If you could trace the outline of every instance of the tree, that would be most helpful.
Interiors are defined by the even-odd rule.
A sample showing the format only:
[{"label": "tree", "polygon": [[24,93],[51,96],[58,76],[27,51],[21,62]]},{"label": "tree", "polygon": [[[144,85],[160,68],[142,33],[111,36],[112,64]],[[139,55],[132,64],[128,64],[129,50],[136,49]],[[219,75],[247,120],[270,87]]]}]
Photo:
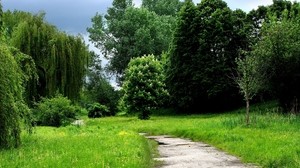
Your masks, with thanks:
[{"label": "tree", "polygon": [[[194,70],[197,75],[196,79],[198,84],[203,87],[199,89],[201,95],[200,100],[205,104],[209,104],[208,110],[222,110],[234,107],[239,106],[239,101],[238,91],[234,85],[228,77],[232,70],[236,67],[235,60],[238,56],[239,51],[248,47],[247,33],[245,29],[245,25],[242,24],[245,14],[241,11],[234,12],[230,10],[225,2],[221,0],[214,1],[204,0],[198,6],[197,20],[199,23],[199,32],[198,36],[200,43],[195,62],[199,65]],[[213,108],[217,105],[219,109]]]},{"label": "tree", "polygon": [[250,109],[250,101],[258,92],[261,88],[262,86],[262,82],[261,77],[262,76],[266,76],[261,74],[260,75],[259,77],[257,69],[258,67],[257,61],[255,57],[250,55],[246,55],[246,57],[242,59],[243,58],[238,58],[236,59],[237,67],[237,75],[239,76],[234,77],[234,79],[238,86],[242,95],[243,95],[244,99],[246,103],[246,124],[249,125],[250,123],[250,117],[249,113]]},{"label": "tree", "polygon": [[160,55],[163,51],[167,51],[168,49],[171,38],[174,18],[170,16],[160,16],[144,8],[137,8],[132,6],[132,2],[123,0],[115,0],[112,7],[108,9],[107,13],[104,17],[98,14],[92,18],[93,26],[87,29],[90,35],[90,40],[94,43],[96,47],[100,49],[105,57],[109,59],[109,70],[118,76],[119,85],[122,81],[124,72],[131,58],[149,54]]},{"label": "tree", "polygon": [[[29,56],[19,54],[19,51],[6,45],[6,37],[5,29],[3,25],[3,16],[1,2],[0,4],[0,37],[1,35],[0,44],[0,83],[0,149],[5,149],[18,147],[20,145],[21,141],[20,137],[21,129],[20,125],[21,121],[21,117],[27,121],[27,117],[30,111],[26,104],[23,101],[24,84],[31,76],[34,72],[31,71],[34,66],[31,61],[32,61]],[[26,123],[27,125],[30,121]]]},{"label": "tree", "polygon": [[45,14],[41,13],[34,15],[25,12],[15,11],[13,12],[7,12],[4,16],[4,24],[7,28],[9,43],[18,49],[23,53],[31,56],[35,63],[38,76],[38,82],[34,79],[30,80],[26,88],[26,92],[29,97],[27,99],[31,105],[33,101],[37,101],[42,97],[50,97],[55,95],[57,91],[58,91],[72,100],[78,100],[80,91],[83,84],[83,78],[85,74],[87,59],[89,56],[88,48],[84,43],[82,37],[67,35],[66,33],[58,31],[54,26],[49,24],[44,21]]},{"label": "tree", "polygon": [[149,119],[150,111],[163,105],[168,97],[168,93],[165,87],[164,78],[163,68],[159,60],[158,61],[153,55],[146,56],[135,58],[130,61],[128,68],[125,73],[125,79],[124,83],[122,87],[124,94],[123,99],[124,103],[128,106],[128,111],[133,112],[139,112],[139,119]]},{"label": "tree", "polygon": [[167,86],[171,97],[173,101],[179,108],[188,109],[193,102],[192,96],[191,95],[193,90],[189,88],[188,84],[193,84],[192,77],[192,69],[187,68],[194,64],[192,59],[196,54],[199,47],[197,33],[198,35],[197,29],[193,28],[195,25],[194,19],[196,16],[196,8],[192,1],[187,1],[179,13],[170,52],[169,61],[169,65],[167,71]]},{"label": "tree", "polygon": [[23,91],[21,71],[16,61],[10,52],[8,47],[1,44],[0,47],[0,75],[1,73],[0,82],[0,148],[11,148],[18,147],[21,141],[20,136],[21,129],[20,128],[20,111],[23,104],[23,99],[22,95]]},{"label": "tree", "polygon": [[101,104],[107,106],[111,115],[115,114],[117,110],[117,105],[119,97],[119,94],[117,90],[109,83],[109,79],[105,74],[103,67],[101,65],[101,61],[99,57],[96,53],[92,52],[88,70],[87,71],[87,79],[84,85],[84,89],[83,93],[86,97],[87,99],[85,103],[88,104],[92,104],[96,102]]},{"label": "tree", "polygon": [[235,60],[240,50],[248,47],[247,33],[245,24],[243,22],[246,18],[246,14],[239,10],[234,12],[229,9],[226,3],[220,0],[215,1],[203,0],[196,8],[192,1],[187,1],[179,13],[177,25],[174,35],[170,55],[170,70],[168,71],[167,84],[174,102],[180,110],[187,112],[194,112],[222,110],[237,106],[239,98],[238,91],[228,77],[232,70],[236,67]]},{"label": "tree", "polygon": [[179,12],[179,11],[183,4],[184,3],[179,0],[142,0],[142,7],[146,8],[150,11],[152,11],[159,15],[167,15],[176,16],[177,12]]},{"label": "tree", "polygon": [[273,4],[266,6],[260,6],[256,9],[251,10],[247,15],[247,22],[252,25],[251,26],[251,36],[248,37],[252,39],[250,41],[254,44],[255,44],[260,40],[261,32],[262,25],[265,23],[269,23],[270,21],[270,16],[274,16],[273,19],[276,18],[276,20],[280,21],[284,19],[285,18],[291,19],[297,17],[299,17],[298,16],[300,12],[300,3],[295,1],[292,4],[291,1],[285,0],[273,0]]},{"label": "tree", "polygon": [[281,107],[287,112],[292,112],[297,113],[299,109],[298,99],[300,98],[300,91],[299,87],[300,83],[300,59],[299,54],[300,50],[300,38],[299,34],[300,28],[299,19],[296,18],[291,20],[285,19],[280,22],[274,20],[267,24],[264,24],[262,31],[262,40],[258,42],[258,44],[254,46],[252,53],[253,56],[254,54],[259,62],[258,71],[259,75],[263,76],[264,82],[264,86],[279,102]]}]

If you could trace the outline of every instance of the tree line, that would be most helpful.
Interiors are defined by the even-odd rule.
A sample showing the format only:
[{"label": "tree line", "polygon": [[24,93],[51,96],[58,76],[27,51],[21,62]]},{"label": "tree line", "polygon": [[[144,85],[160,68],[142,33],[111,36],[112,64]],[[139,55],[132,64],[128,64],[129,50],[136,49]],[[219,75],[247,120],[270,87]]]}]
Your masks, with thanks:
[{"label": "tree line", "polygon": [[[299,43],[297,34],[299,25],[299,3],[285,0],[274,0],[272,5],[260,6],[247,13],[239,9],[231,10],[223,0],[203,0],[197,5],[190,0],[180,1],[169,0],[143,1],[141,7],[135,7],[131,0],[114,0],[112,6],[107,10],[107,14],[103,15],[96,14],[92,19],[93,26],[88,29],[91,40],[109,60],[108,70],[117,75],[123,96],[120,102],[124,107],[120,109],[129,109],[138,102],[148,102],[150,93],[155,94],[155,89],[149,90],[147,84],[154,84],[150,82],[148,83],[128,84],[138,80],[131,78],[140,76],[140,80],[144,79],[138,74],[143,71],[145,76],[149,76],[142,67],[149,66],[141,61],[135,60],[151,54],[163,65],[162,72],[165,77],[161,82],[165,82],[168,93],[168,106],[182,113],[219,112],[242,106],[244,98],[249,106],[249,102],[252,98],[256,102],[277,99],[284,112],[297,111],[299,92],[297,85],[299,81],[298,55],[297,44]],[[156,109],[156,105],[142,105],[145,112],[152,107]],[[140,67],[140,70],[131,70],[132,66]],[[153,98],[154,104],[160,104],[157,99]],[[137,65],[137,61],[142,65]],[[140,94],[142,89],[144,93]]]}]

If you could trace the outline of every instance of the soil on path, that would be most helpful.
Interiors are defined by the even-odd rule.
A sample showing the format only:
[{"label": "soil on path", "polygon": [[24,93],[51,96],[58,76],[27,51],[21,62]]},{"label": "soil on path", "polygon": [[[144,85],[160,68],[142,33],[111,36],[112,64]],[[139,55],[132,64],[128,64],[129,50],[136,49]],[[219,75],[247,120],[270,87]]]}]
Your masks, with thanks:
[{"label": "soil on path", "polygon": [[155,159],[163,163],[158,167],[163,168],[225,168],[251,168],[256,166],[243,164],[238,158],[227,154],[224,152],[220,151],[213,147],[203,143],[199,142],[193,142],[187,139],[175,138],[166,135],[162,136],[147,136],[147,138],[157,141],[159,145],[158,149],[160,157]]}]

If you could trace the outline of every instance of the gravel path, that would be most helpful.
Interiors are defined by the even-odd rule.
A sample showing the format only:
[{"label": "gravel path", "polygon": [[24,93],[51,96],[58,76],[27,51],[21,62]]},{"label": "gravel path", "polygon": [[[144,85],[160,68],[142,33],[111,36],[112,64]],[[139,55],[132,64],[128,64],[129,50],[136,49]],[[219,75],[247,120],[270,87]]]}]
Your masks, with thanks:
[{"label": "gravel path", "polygon": [[160,158],[155,159],[162,162],[161,168],[249,168],[255,166],[247,165],[243,164],[237,157],[232,156],[220,151],[215,148],[203,143],[199,142],[193,142],[189,140],[178,138],[174,138],[166,135],[164,136],[147,136],[147,138],[155,140],[159,143],[158,149],[160,154]]}]

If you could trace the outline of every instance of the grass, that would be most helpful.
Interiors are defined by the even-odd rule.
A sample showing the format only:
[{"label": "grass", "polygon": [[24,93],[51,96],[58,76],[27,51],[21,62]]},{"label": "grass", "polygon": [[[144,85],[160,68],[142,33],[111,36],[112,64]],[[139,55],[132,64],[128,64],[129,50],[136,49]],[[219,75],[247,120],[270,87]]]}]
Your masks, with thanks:
[{"label": "grass", "polygon": [[240,157],[244,162],[256,164],[263,167],[286,167],[290,168],[295,167],[300,167],[300,117],[293,115],[281,115],[276,112],[276,108],[258,106],[253,109],[254,113],[251,114],[252,125],[248,127],[244,123],[244,111],[240,110],[220,115],[203,115],[172,117],[157,117],[137,129],[137,131],[149,132],[153,134],[168,134],[180,137],[189,138],[195,141],[202,141],[217,147],[229,153]]},{"label": "grass", "polygon": [[128,167],[132,168],[139,167],[153,167],[155,163],[152,160],[153,155],[156,144],[147,140],[138,134],[140,132],[146,132],[150,134],[167,134],[179,137],[189,138],[196,141],[203,141],[236,156],[240,157],[243,162],[256,164],[263,167],[284,167],[293,168],[300,167],[300,117],[293,115],[282,115],[278,114],[272,104],[256,106],[251,114],[251,124],[249,127],[244,125],[244,110],[239,110],[223,114],[182,116],[153,116],[149,121],[143,121],[139,120],[134,117],[111,117],[99,119],[89,119],[85,118],[86,125],[81,127],[73,126],[69,126],[61,128],[41,127],[36,128],[35,134],[29,136],[25,134],[22,135],[23,144],[21,148],[7,151],[0,151],[0,167],[100,167],[104,168],[109,167]]},{"label": "grass", "polygon": [[[151,162],[151,158],[150,143],[143,137],[134,132],[113,124],[108,124],[111,122],[105,118],[104,121],[98,119],[96,120],[88,120],[85,126],[80,127],[76,126],[70,126],[62,128],[40,127],[36,128],[35,132],[32,136],[24,135],[22,136],[23,144],[21,148],[8,151],[0,151],[0,167],[18,167],[27,168],[53,167],[57,168],[61,167],[66,168],[76,167],[85,168],[85,167],[90,168],[96,167],[109,168],[121,167],[125,168],[132,167],[132,168],[147,167],[152,164]],[[116,122],[121,119],[114,119],[114,122]]]}]

